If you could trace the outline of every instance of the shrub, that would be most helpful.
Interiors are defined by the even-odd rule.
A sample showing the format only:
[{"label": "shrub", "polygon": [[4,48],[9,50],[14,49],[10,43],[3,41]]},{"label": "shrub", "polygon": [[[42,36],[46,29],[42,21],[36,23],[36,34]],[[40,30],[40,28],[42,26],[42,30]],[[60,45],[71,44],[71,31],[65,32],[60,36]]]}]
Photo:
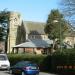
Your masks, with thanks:
[{"label": "shrub", "polygon": [[41,55],[29,54],[8,54],[8,57],[11,64],[11,66],[18,62],[23,60],[27,60],[32,61],[38,64],[38,65],[43,61],[46,56],[47,55]]},{"label": "shrub", "polygon": [[73,49],[65,49],[67,50],[62,50],[64,51],[60,52],[60,50],[59,50],[54,53],[53,54],[51,58],[53,59],[51,61],[52,69],[55,73],[56,72],[60,72],[64,73],[65,72],[66,73],[71,72],[75,72],[75,67],[74,69],[75,65],[75,50]]}]

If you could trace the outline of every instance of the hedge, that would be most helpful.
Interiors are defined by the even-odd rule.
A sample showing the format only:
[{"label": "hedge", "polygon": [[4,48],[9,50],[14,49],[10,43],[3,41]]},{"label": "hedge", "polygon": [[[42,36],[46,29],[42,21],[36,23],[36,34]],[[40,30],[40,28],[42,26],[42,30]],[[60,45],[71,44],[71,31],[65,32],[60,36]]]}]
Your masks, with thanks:
[{"label": "hedge", "polygon": [[75,49],[64,49],[63,51],[62,49],[62,53],[60,50],[58,50],[54,53],[51,55],[42,55],[28,54],[8,54],[9,62],[10,60],[11,65],[13,65],[19,61],[24,60],[29,60],[34,62],[38,64],[40,68],[41,71],[53,72],[58,73],[68,73],[72,72],[70,73],[74,72],[75,74]]},{"label": "hedge", "polygon": [[[40,69],[40,71],[44,71],[43,70],[44,67],[42,66],[46,64],[44,64],[44,59],[46,59],[47,55],[41,55],[29,54],[8,54],[8,56],[11,66],[13,66],[15,64],[20,61],[26,60],[27,62],[27,60],[37,63]],[[45,71],[46,71],[46,70],[45,69]]]},{"label": "hedge", "polygon": [[51,66],[52,64],[51,68],[54,72],[63,73],[75,73],[75,49],[65,49],[67,50],[63,50],[62,52],[59,50],[54,53],[53,54],[51,58]]},{"label": "hedge", "polygon": [[32,61],[38,64],[40,64],[46,56],[47,55],[41,55],[29,54],[8,54],[9,62],[10,60],[11,65],[13,65],[18,62],[23,60],[27,60]]}]

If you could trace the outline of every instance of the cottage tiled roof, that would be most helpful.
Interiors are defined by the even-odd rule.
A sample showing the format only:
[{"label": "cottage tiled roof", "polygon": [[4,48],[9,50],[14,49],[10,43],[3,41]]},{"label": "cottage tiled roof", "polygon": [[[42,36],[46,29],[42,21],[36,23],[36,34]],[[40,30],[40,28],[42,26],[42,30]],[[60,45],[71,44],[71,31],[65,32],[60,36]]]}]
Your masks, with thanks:
[{"label": "cottage tiled roof", "polygon": [[45,23],[37,22],[25,21],[24,20],[23,24],[26,31],[26,33],[31,34],[45,34],[44,28],[46,24]]},{"label": "cottage tiled roof", "polygon": [[22,47],[27,48],[40,48],[38,47],[45,48],[50,47],[50,44],[53,44],[53,41],[48,39],[44,40],[38,39],[34,39],[36,40],[30,40],[24,43],[14,46],[15,49],[15,47],[24,48]]},{"label": "cottage tiled roof", "polygon": [[64,35],[67,37],[75,37],[75,31],[71,31],[66,34]]}]

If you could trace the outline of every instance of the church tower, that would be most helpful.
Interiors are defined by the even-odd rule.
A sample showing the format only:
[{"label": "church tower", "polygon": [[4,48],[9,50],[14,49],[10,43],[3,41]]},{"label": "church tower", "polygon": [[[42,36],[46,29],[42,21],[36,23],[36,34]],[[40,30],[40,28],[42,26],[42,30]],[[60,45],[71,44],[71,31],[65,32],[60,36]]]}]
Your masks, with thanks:
[{"label": "church tower", "polygon": [[21,26],[21,22],[20,13],[16,12],[10,12],[9,15],[9,24],[8,22],[9,26],[8,24],[9,28],[9,33],[8,38],[7,49],[7,53],[11,53],[12,51],[12,47],[16,45],[16,39],[18,34],[19,36],[18,32],[18,28]]}]

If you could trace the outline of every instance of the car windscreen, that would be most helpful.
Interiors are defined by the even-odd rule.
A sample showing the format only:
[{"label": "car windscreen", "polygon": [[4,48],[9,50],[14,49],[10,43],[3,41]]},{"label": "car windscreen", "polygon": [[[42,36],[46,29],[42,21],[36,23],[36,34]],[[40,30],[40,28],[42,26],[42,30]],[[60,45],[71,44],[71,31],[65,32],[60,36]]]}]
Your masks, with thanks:
[{"label": "car windscreen", "polygon": [[0,60],[7,60],[7,56],[3,55],[0,55]]},{"label": "car windscreen", "polygon": [[31,66],[38,66],[36,64],[29,62],[20,62],[13,66],[14,67],[20,67]]},{"label": "car windscreen", "polygon": [[26,66],[37,66],[37,64],[33,63],[29,63],[31,64],[26,64]]},{"label": "car windscreen", "polygon": [[14,67],[22,67],[27,65],[24,63],[18,63],[13,66]]}]

